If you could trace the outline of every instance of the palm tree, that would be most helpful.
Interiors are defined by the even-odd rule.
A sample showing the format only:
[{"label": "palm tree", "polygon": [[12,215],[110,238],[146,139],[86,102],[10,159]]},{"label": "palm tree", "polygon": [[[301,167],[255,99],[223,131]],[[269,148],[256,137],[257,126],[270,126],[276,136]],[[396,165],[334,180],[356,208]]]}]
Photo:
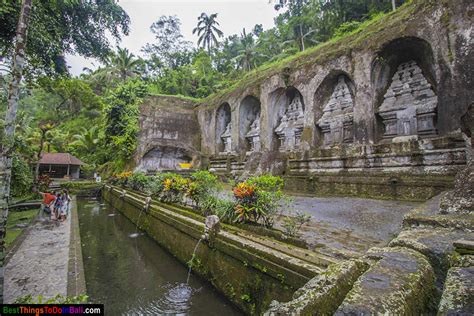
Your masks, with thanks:
[{"label": "palm tree", "polygon": [[242,48],[238,51],[239,55],[235,57],[236,60],[243,70],[249,71],[256,66],[256,59],[264,55],[260,54],[256,49],[257,47],[253,38],[253,33],[247,34],[245,28],[244,28],[240,39],[240,43]]},{"label": "palm tree", "polygon": [[101,69],[102,70],[111,75],[116,77],[118,76],[122,81],[126,81],[127,77],[132,77],[137,75],[141,72],[140,68],[144,62],[139,58],[135,58],[135,55],[129,52],[127,48],[123,48],[118,47],[117,52],[108,56],[104,61],[106,67]]},{"label": "palm tree", "polygon": [[89,129],[87,129],[83,127],[80,134],[77,134],[73,135],[73,139],[75,139],[75,141],[71,143],[71,145],[85,152],[91,153],[94,152],[99,142],[98,130],[98,126],[94,126]]},{"label": "palm tree", "polygon": [[197,32],[199,37],[198,42],[198,46],[202,46],[205,50],[206,46],[209,54],[212,47],[217,46],[218,42],[216,35],[216,33],[218,37],[223,37],[223,32],[216,27],[220,24],[216,21],[217,13],[213,14],[212,13],[209,17],[206,13],[202,13],[198,18],[198,22],[197,27],[193,29],[193,35]]}]

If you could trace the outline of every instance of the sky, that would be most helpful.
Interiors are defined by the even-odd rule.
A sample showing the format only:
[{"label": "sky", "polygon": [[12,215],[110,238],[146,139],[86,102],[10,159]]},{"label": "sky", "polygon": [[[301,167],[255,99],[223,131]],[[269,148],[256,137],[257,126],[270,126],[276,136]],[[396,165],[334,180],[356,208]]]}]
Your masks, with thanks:
[{"label": "sky", "polygon": [[[120,46],[127,48],[136,55],[141,55],[140,50],[147,43],[153,43],[154,37],[150,30],[150,25],[163,15],[177,15],[182,24],[181,29],[182,33],[186,39],[196,44],[197,42],[197,35],[192,35],[192,30],[197,24],[197,18],[203,12],[208,14],[217,13],[217,20],[220,24],[220,28],[224,33],[225,37],[234,34],[240,34],[245,27],[247,31],[252,29],[255,24],[262,24],[265,30],[271,28],[274,24],[273,19],[279,14],[274,8],[274,1],[266,0],[172,0],[119,0],[119,4],[127,13],[131,19],[129,36],[123,37]],[[96,68],[92,65],[98,65],[98,62],[91,59],[86,59],[79,56],[66,55],[66,59],[70,68],[70,72],[74,75],[79,75],[82,71],[83,67]],[[111,41],[114,46],[116,41]]]}]

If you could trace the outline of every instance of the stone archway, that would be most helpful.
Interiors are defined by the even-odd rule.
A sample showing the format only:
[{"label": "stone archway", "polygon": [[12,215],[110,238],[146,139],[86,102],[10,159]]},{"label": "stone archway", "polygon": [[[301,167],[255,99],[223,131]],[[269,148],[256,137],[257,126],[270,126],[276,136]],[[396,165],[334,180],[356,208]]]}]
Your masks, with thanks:
[{"label": "stone archway", "polygon": [[242,101],[239,108],[239,144],[240,149],[246,152],[253,152],[260,151],[260,122],[261,108],[260,101],[256,97],[252,96],[246,96]]},{"label": "stone archway", "polygon": [[137,170],[141,170],[147,173],[153,173],[160,170],[173,170],[180,169],[180,164],[185,163],[191,163],[193,159],[191,154],[187,150],[183,148],[170,146],[161,145],[159,146],[155,146],[145,153],[138,163]]},{"label": "stone archway", "polygon": [[216,110],[216,118],[215,120],[216,124],[215,128],[216,134],[215,145],[216,143],[216,153],[224,153],[232,151],[231,136],[232,127],[231,120],[231,108],[228,103],[224,103]]}]

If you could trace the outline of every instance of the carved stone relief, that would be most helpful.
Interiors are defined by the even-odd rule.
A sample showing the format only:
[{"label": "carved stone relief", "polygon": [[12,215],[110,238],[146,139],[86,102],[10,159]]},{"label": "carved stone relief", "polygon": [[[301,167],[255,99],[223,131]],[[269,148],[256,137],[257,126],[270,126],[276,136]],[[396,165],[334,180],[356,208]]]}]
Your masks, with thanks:
[{"label": "carved stone relief", "polygon": [[290,151],[294,149],[298,146],[300,142],[304,124],[304,112],[303,105],[299,96],[296,96],[291,102],[286,109],[280,121],[279,125],[275,128],[275,132],[280,140],[280,144],[279,151]]},{"label": "carved stone relief", "polygon": [[348,143],[353,141],[353,107],[354,109],[353,99],[344,75],[339,76],[337,84],[329,100],[323,109],[323,116],[317,121],[317,125],[321,128],[323,135],[324,145],[328,146],[343,143]]},{"label": "carved stone relief", "polygon": [[414,60],[398,65],[397,70],[392,79],[392,82],[386,93],[382,104],[378,110],[378,112],[381,117],[385,128],[383,138],[391,138],[399,136],[418,135],[436,135],[437,133],[435,122],[437,103],[437,98],[430,83],[425,78],[421,69]]},{"label": "carved stone relief", "polygon": [[249,131],[245,134],[245,138],[249,141],[250,147],[249,152],[258,151],[260,150],[260,114],[258,114],[254,121],[250,124],[250,126]]},{"label": "carved stone relief", "polygon": [[229,122],[226,127],[224,132],[221,136],[224,146],[223,153],[230,153],[232,150],[232,143],[231,136],[232,126],[231,122]]}]

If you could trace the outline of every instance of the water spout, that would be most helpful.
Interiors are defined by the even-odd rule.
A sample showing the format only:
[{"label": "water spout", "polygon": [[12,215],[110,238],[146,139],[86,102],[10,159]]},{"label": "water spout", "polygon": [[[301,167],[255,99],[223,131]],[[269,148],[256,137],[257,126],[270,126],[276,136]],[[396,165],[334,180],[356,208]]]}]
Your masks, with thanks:
[{"label": "water spout", "polygon": [[191,259],[189,263],[189,267],[187,279],[186,284],[189,284],[190,274],[191,276],[192,268],[193,264],[196,257],[196,253],[199,246],[202,241],[206,241],[211,247],[216,236],[220,229],[220,221],[218,216],[214,215],[206,216],[205,224],[205,228],[204,233],[198,241],[193,251]]},{"label": "water spout", "polygon": [[194,249],[191,259],[189,263],[189,268],[187,277],[186,284],[189,284],[190,275],[191,275],[192,268],[196,254],[197,248],[198,250],[199,245],[203,239],[202,237],[201,239],[199,239]]},{"label": "water spout", "polygon": [[220,220],[218,216],[216,215],[211,215],[206,217],[205,224],[205,229],[204,234],[200,238],[208,242],[211,247],[216,236],[220,230]]},{"label": "water spout", "polygon": [[140,210],[138,218],[136,224],[136,228],[135,233],[130,234],[129,237],[134,238],[138,237],[140,234],[138,233],[140,218],[143,211],[148,212],[148,210],[150,206],[151,201],[151,197],[147,197],[145,200],[145,203],[142,209]]}]

